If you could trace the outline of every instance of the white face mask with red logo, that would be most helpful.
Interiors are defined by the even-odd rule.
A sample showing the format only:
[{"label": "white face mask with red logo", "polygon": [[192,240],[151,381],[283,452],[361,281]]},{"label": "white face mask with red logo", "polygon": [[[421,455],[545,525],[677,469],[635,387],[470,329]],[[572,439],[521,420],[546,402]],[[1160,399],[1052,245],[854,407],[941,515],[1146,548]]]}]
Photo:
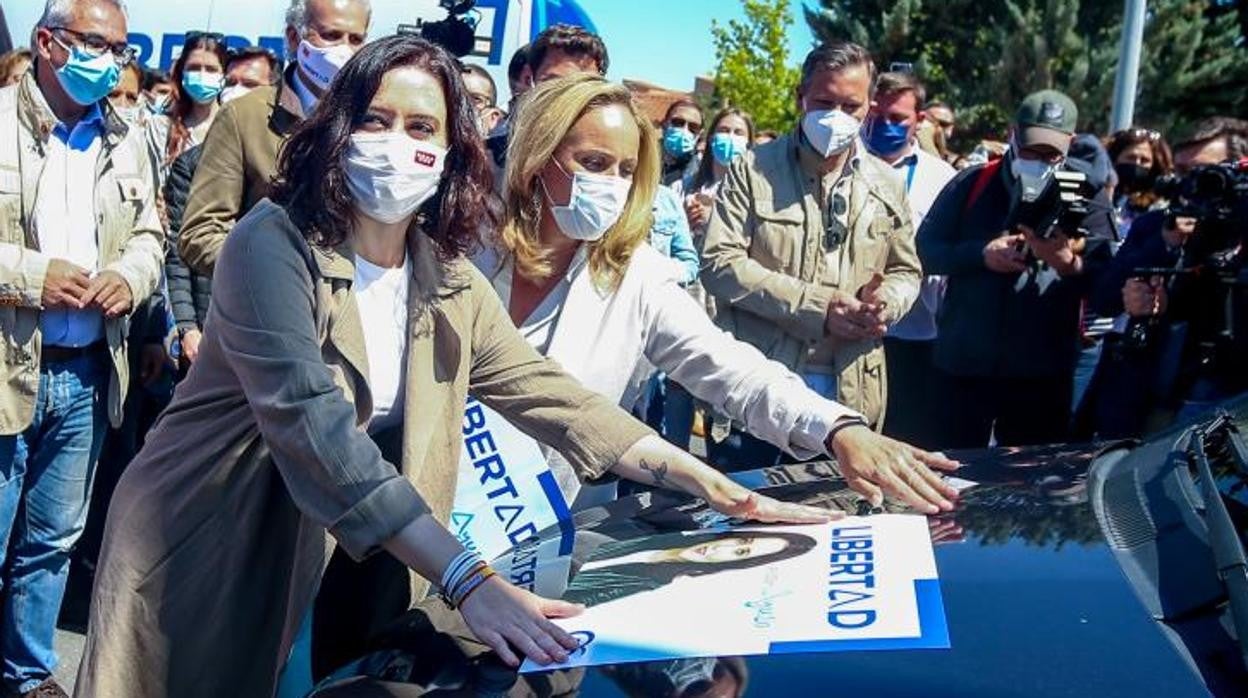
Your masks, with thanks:
[{"label": "white face mask with red logo", "polygon": [[351,136],[351,143],[344,157],[344,170],[348,187],[360,212],[382,223],[394,224],[410,216],[437,191],[444,169],[447,151],[431,142],[414,139],[404,133],[386,132],[382,133],[356,133]]}]

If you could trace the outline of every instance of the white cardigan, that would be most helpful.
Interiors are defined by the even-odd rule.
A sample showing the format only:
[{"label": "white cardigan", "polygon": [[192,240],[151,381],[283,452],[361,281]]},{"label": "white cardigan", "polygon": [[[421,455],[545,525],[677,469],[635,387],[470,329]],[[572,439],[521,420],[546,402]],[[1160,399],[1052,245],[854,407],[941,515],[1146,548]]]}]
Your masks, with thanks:
[{"label": "white cardigan", "polygon": [[[566,277],[551,293],[565,295],[552,333],[533,335],[525,323],[520,328],[539,349],[549,339],[546,354],[587,387],[630,409],[656,367],[718,413],[728,416],[755,435],[802,459],[824,454],[826,437],[836,421],[860,415],[811,391],[797,375],[716,327],[696,301],[678,283],[680,268],[645,243],[633,254],[620,285],[612,292],[603,292],[593,283],[583,253],[578,255]],[[576,500],[580,486],[570,468],[557,454],[547,454],[567,501],[579,508],[614,498],[614,485],[591,487]],[[473,260],[509,306],[512,281],[513,260],[488,247]]]}]

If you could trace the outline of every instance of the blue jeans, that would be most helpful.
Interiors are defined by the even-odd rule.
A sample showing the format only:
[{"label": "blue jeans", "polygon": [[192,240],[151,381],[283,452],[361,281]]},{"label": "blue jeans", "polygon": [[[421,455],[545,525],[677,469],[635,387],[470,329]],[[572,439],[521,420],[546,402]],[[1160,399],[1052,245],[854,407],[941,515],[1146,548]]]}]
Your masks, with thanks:
[{"label": "blue jeans", "polygon": [[94,468],[107,426],[105,401],[110,372],[107,353],[103,350],[68,361],[46,363],[41,369],[32,424],[20,435],[0,436],[0,557],[4,562],[0,591],[4,627],[0,631],[0,658],[3,662],[3,679],[8,690],[27,692],[49,677],[57,661],[53,645],[56,624],[68,574],[70,552],[85,524]]}]

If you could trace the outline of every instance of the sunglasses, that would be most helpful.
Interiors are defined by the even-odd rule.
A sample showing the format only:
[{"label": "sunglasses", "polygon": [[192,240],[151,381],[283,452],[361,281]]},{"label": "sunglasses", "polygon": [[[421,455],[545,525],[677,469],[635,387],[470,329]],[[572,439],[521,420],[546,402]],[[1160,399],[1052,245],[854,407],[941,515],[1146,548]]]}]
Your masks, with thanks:
[{"label": "sunglasses", "polygon": [[678,129],[683,128],[687,128],[691,133],[695,135],[699,134],[703,126],[701,122],[690,121],[682,117],[673,117],[668,120],[668,125]]},{"label": "sunglasses", "polygon": [[1161,135],[1158,131],[1140,128],[1131,128],[1118,132],[1117,136],[1120,134],[1132,139],[1143,140],[1147,140],[1150,142],[1156,142],[1160,140]]},{"label": "sunglasses", "polygon": [[825,212],[824,229],[824,249],[830,252],[835,250],[849,238],[849,231],[847,227],[842,221],[842,216],[846,215],[848,210],[848,201],[840,191],[833,193],[830,208]]},{"label": "sunglasses", "polygon": [[219,43],[224,43],[225,39],[225,35],[221,33],[195,30],[184,33],[184,43],[188,44],[196,41],[205,40],[213,41]]}]

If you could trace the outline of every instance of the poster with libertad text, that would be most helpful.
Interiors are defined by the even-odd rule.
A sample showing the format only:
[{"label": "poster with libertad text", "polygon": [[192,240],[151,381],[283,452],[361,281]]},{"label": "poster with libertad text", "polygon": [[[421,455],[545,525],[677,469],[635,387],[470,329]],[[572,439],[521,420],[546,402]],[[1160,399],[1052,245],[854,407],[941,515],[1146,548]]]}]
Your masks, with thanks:
[{"label": "poster with libertad text", "polygon": [[950,643],[928,526],[923,516],[888,514],[844,519],[816,526],[746,526],[654,535],[607,543],[598,547],[572,578],[562,598],[586,604],[586,612],[574,618],[555,621],[582,643],[564,665],[541,667],[528,661],[521,671],[698,657],[883,649],[948,648]]}]

